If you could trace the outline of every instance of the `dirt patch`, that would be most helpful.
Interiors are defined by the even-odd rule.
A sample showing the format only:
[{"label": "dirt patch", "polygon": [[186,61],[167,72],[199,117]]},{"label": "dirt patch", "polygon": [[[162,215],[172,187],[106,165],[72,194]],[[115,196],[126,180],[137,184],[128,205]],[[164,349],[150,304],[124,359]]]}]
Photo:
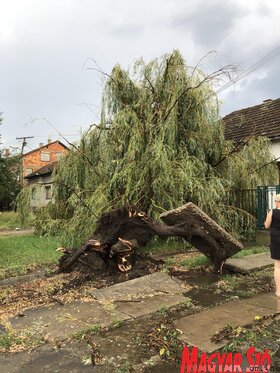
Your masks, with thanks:
[{"label": "dirt patch", "polygon": [[158,372],[157,365],[163,363],[164,367],[174,368],[180,365],[183,343],[178,337],[180,333],[173,326],[172,321],[174,316],[178,314],[179,310],[175,308],[168,314],[163,314],[159,312],[149,317],[143,317],[132,321],[116,324],[116,326],[102,331],[98,333],[88,333],[78,335],[79,339],[87,342],[92,348],[92,354],[91,358],[94,366],[106,366],[108,371],[117,372]]},{"label": "dirt patch", "polygon": [[15,236],[26,235],[30,235],[34,234],[34,228],[20,229],[16,229],[0,228],[0,236]]}]

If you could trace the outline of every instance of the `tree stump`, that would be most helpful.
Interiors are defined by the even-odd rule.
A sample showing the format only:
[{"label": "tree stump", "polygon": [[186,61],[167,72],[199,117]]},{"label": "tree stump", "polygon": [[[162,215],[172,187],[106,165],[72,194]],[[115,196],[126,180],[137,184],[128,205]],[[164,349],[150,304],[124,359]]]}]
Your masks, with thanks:
[{"label": "tree stump", "polygon": [[221,272],[224,261],[244,248],[243,245],[233,237],[211,218],[192,202],[190,202],[180,207],[175,209],[161,214],[160,217],[168,226],[180,226],[181,228],[186,227],[186,231],[188,232],[188,237],[183,237],[201,252],[212,260],[214,264],[214,268],[216,272]]}]

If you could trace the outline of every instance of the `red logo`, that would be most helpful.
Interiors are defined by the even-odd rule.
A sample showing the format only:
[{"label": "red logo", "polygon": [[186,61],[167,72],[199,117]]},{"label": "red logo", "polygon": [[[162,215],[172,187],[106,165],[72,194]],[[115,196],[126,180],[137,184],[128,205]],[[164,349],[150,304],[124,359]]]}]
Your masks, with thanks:
[{"label": "red logo", "polygon": [[259,372],[268,373],[271,366],[271,358],[269,354],[269,350],[265,350],[264,352],[257,352],[254,347],[250,347],[247,351],[245,357],[240,353],[235,353],[231,352],[227,353],[222,353],[216,352],[207,356],[206,352],[202,352],[200,356],[198,354],[198,347],[193,347],[191,351],[188,347],[184,347],[182,355],[182,361],[180,373],[217,373],[215,372],[224,373],[239,373],[246,372],[244,373]]}]

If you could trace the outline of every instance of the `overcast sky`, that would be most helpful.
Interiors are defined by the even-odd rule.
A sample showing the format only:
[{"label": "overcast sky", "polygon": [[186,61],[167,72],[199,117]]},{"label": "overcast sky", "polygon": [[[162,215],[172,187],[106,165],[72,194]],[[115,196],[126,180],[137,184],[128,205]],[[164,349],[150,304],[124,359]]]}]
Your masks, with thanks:
[{"label": "overcast sky", "polygon": [[[0,37],[0,112],[3,112],[3,123],[0,129],[2,143],[1,148],[10,146],[21,147],[21,141],[17,141],[16,137],[33,136],[24,151],[29,151],[48,139],[61,139],[53,126],[70,141],[78,139],[81,132],[94,122],[98,123],[102,89],[102,78],[98,73],[87,68],[95,67],[91,59],[96,60],[103,70],[109,73],[115,64],[119,63],[127,70],[138,57],[143,57],[146,62],[178,48],[188,65],[194,66],[209,51],[216,51],[200,64],[201,69],[210,72],[228,64],[238,64],[241,73],[280,46],[280,1],[276,0],[184,0],[49,0],[45,1],[31,0],[0,0],[1,10]],[[256,105],[267,99],[279,98],[280,80],[279,75],[280,55],[276,55],[265,64],[220,94],[222,115],[246,107]]]}]

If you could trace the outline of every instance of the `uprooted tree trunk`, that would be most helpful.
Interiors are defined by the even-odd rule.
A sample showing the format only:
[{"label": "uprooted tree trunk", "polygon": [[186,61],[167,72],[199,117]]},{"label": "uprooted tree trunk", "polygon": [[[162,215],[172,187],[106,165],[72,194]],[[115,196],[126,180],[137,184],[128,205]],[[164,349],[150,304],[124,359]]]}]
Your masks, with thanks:
[{"label": "uprooted tree trunk", "polygon": [[160,217],[164,222],[170,226],[185,225],[191,234],[187,240],[200,251],[212,260],[214,264],[214,268],[216,272],[221,272],[225,260],[235,254],[243,248],[243,245],[233,237],[193,203],[190,202],[176,209],[163,213]]},{"label": "uprooted tree trunk", "polygon": [[212,260],[216,271],[220,270],[225,260],[241,249],[242,245],[232,237],[216,223],[193,204],[189,203],[177,209],[162,214],[161,217],[168,225],[155,223],[148,218],[146,214],[142,212],[134,206],[128,206],[114,210],[103,215],[99,221],[97,228],[90,239],[79,250],[67,249],[63,249],[65,254],[61,257],[59,264],[59,271],[64,272],[68,272],[75,269],[77,265],[84,265],[92,268],[92,270],[104,270],[107,262],[114,261],[120,271],[125,272],[131,269],[132,265],[133,254],[136,248],[146,245],[154,236],[165,237],[177,236],[183,238],[189,242]]}]

